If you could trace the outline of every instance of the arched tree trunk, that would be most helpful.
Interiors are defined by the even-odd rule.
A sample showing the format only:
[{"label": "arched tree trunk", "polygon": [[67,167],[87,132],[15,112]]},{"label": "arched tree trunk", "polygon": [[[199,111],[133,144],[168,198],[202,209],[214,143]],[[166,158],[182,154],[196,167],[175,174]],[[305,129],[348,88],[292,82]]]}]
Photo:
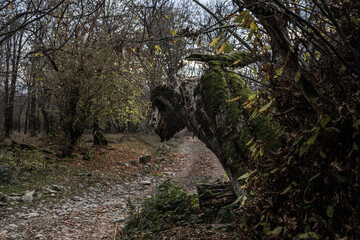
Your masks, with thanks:
[{"label": "arched tree trunk", "polygon": [[210,68],[198,82],[183,82],[175,89],[163,85],[153,89],[151,96],[154,112],[152,117],[151,124],[162,141],[168,140],[178,131],[186,127],[210,148],[219,159],[229,178],[235,192],[239,197],[242,193],[242,183],[237,179],[242,175],[247,172],[246,165],[251,152],[247,143],[250,141],[262,143],[262,154],[277,150],[282,144],[281,140],[282,136],[279,127],[271,125],[269,119],[260,117],[250,118],[250,112],[242,106],[253,93],[239,76],[225,68],[239,60],[237,68],[254,62],[246,53],[228,56],[191,55],[188,59],[206,62]]}]

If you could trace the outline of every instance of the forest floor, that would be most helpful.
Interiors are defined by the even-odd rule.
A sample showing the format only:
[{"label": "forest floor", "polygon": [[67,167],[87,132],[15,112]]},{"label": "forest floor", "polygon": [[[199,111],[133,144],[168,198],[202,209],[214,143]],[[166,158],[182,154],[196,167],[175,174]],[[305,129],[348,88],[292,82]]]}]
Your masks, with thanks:
[{"label": "forest floor", "polygon": [[[32,175],[23,180],[21,185],[18,180],[16,185],[0,185],[0,240],[11,239],[113,239],[123,228],[130,213],[130,208],[139,207],[142,201],[151,195],[157,185],[168,179],[174,180],[190,194],[196,193],[196,182],[202,182],[215,181],[224,178],[223,169],[215,156],[202,142],[182,132],[170,141],[161,144],[155,135],[129,135],[124,137],[115,135],[109,136],[110,142],[108,147],[99,149],[90,147],[89,139],[84,138],[77,152],[78,157],[73,160],[43,167],[36,177]],[[149,154],[152,158],[149,164],[139,163],[139,156]],[[27,193],[28,199],[24,197]]]}]

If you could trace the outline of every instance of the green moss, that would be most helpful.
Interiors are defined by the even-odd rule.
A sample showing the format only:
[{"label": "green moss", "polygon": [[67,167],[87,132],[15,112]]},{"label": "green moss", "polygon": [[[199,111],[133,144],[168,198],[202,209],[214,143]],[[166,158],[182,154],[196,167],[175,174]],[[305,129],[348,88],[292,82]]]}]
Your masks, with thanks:
[{"label": "green moss", "polygon": [[198,54],[194,54],[187,57],[188,60],[192,60],[204,62],[212,66],[231,67],[236,68],[243,67],[253,62],[254,62],[254,60],[250,55],[249,53],[245,52],[239,52],[229,55],[216,55]]},{"label": "green moss", "polygon": [[229,91],[227,84],[225,80],[222,75],[217,72],[210,70],[204,76],[201,80],[201,86],[200,93],[202,97],[205,104],[205,109],[209,117],[215,122],[215,117],[219,110],[226,102]]}]

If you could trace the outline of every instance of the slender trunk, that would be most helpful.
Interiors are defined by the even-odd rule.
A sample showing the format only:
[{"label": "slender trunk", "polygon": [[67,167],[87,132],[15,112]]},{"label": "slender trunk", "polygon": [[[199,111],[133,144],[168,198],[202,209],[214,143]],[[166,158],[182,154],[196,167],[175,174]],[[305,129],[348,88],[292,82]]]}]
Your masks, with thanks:
[{"label": "slender trunk", "polygon": [[30,135],[31,137],[35,137],[37,134],[36,129],[37,131],[36,120],[36,112],[37,110],[36,105],[35,82],[35,76],[33,76],[32,80],[29,86],[29,102],[30,100],[29,107],[30,107],[29,114],[29,125]]},{"label": "slender trunk", "polygon": [[21,131],[21,119],[22,113],[27,103],[27,101],[26,99],[20,109],[19,113],[18,122],[18,133],[22,132]]},{"label": "slender trunk", "polygon": [[9,88],[10,70],[10,61],[11,53],[10,55],[11,48],[11,44],[10,40],[7,44],[6,55],[6,70],[5,74],[4,91],[4,103],[5,107],[4,114],[4,126],[5,136],[6,138],[10,137],[10,134],[8,130],[9,128],[7,120],[8,118],[8,112],[7,110],[9,98]]},{"label": "slender trunk", "polygon": [[5,137],[8,138],[10,137],[12,132],[13,126],[13,118],[14,102],[16,90],[16,84],[18,71],[20,60],[22,49],[22,44],[23,32],[21,32],[19,38],[17,42],[16,35],[13,40],[12,59],[11,64],[12,66],[11,77],[9,93],[7,103],[7,105],[5,109]]},{"label": "slender trunk", "polygon": [[30,102],[28,98],[27,104],[28,102],[27,107],[25,118],[24,134],[27,134],[28,128],[29,111],[30,107]]}]

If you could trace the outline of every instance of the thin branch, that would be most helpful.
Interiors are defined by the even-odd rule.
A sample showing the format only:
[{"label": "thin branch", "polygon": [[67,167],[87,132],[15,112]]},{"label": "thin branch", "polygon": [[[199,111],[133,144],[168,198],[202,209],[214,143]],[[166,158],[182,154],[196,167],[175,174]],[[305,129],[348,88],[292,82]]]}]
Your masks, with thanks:
[{"label": "thin branch", "polygon": [[[221,19],[208,8],[197,0],[191,0],[197,4],[212,16],[213,16],[220,25],[224,26],[225,25],[221,22],[224,21]],[[229,29],[226,30],[229,32],[238,40],[250,51],[252,51],[252,47],[244,40],[237,34],[233,30]]]}]

